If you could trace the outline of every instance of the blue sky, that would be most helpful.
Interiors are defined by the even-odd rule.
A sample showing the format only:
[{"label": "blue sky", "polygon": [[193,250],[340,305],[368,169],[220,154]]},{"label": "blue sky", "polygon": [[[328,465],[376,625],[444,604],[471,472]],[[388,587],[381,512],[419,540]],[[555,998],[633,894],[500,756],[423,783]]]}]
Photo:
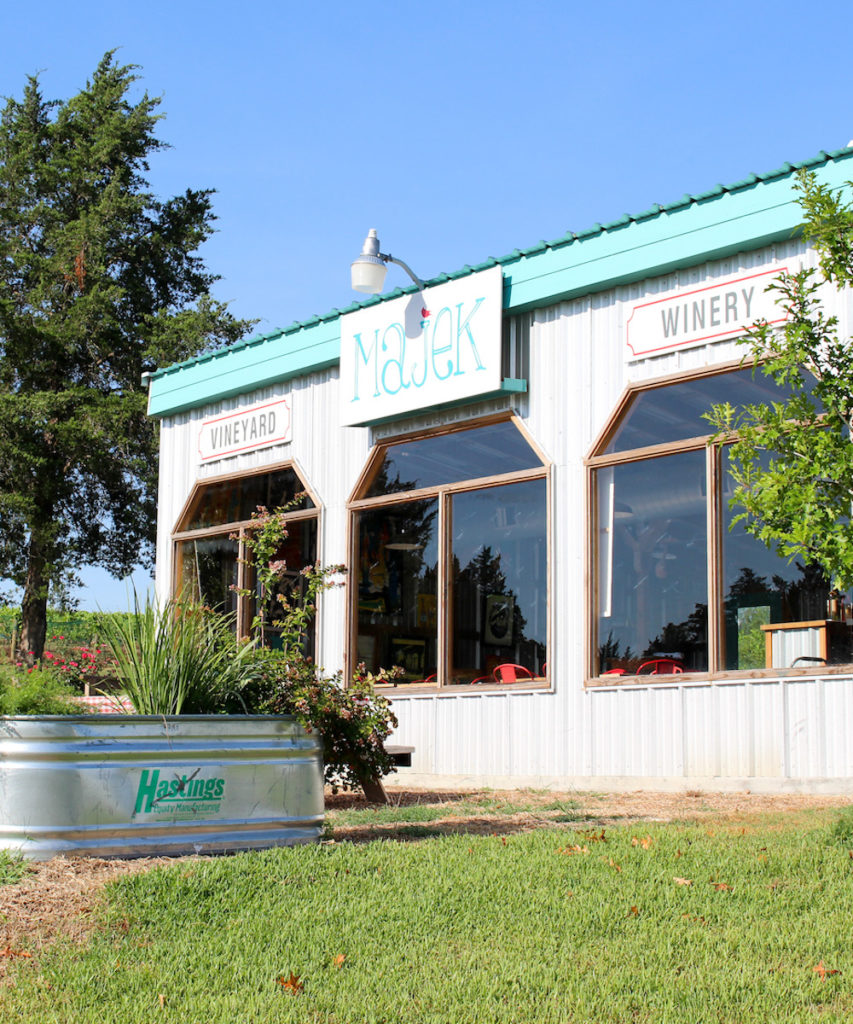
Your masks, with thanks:
[{"label": "blue sky", "polygon": [[[163,196],[191,187],[214,187],[218,231],[203,250],[210,269],[222,276],[215,294],[264,332],[352,302],[347,270],[369,228],[377,227],[384,251],[403,257],[423,279],[673,199],[846,145],[853,136],[850,39],[853,13],[849,0],[714,3],[557,2],[373,3],[170,2],[74,4],[33,0],[0,13],[0,94],[19,96],[28,75],[39,72],[45,96],[65,99],[80,89],[106,50],[117,48],[120,61],[141,66],[139,88],[162,97],[160,137],[172,145],[151,164],[151,184]],[[127,586],[88,570],[81,607],[124,608]],[[386,288],[408,283],[401,269],[390,268]]]}]

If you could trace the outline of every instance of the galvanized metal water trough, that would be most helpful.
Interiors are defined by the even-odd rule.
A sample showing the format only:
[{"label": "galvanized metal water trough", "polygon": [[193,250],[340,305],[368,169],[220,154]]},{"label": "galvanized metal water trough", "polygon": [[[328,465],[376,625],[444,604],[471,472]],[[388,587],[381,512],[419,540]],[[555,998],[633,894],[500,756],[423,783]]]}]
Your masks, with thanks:
[{"label": "galvanized metal water trough", "polygon": [[0,849],[16,851],[31,859],[43,860],[59,854],[125,857],[227,852],[311,842],[320,836],[324,811],[322,753],[319,738],[288,716],[184,716],[166,717],[106,714],[102,715],[0,717]]}]

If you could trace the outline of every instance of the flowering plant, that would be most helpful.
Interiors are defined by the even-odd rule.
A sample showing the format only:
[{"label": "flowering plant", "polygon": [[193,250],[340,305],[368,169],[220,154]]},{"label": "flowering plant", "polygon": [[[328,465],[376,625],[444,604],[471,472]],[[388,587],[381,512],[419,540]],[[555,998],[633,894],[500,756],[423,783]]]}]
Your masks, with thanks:
[{"label": "flowering plant", "polygon": [[[251,713],[288,714],[322,734],[325,778],[334,791],[363,787],[387,774],[394,766],[383,744],[398,723],[387,700],[373,691],[373,685],[396,678],[403,670],[392,670],[373,677],[361,663],[349,684],[345,686],[341,672],[327,677],[306,652],[308,634],[321,592],[338,585],[345,567],[312,565],[300,568],[301,593],[288,595],[284,582],[289,569],[278,554],[287,535],[286,516],[288,507],[271,510],[259,505],[244,540],[251,556],[247,563],[254,569],[260,588],[260,599],[253,626],[261,645],[252,654],[239,691],[232,695],[232,709]],[[280,649],[270,650],[263,645],[266,633],[273,629],[280,639]],[[275,618],[271,617],[269,596],[276,594]]]},{"label": "flowering plant", "polygon": [[46,648],[42,656],[42,666],[52,669],[68,679],[71,684],[81,689],[87,683],[102,682],[104,677],[114,674],[116,663],[106,648],[96,644],[79,646],[67,644],[65,636],[58,634],[50,637],[50,649]]},{"label": "flowering plant", "polygon": [[323,740],[325,780],[333,790],[361,788],[391,771],[394,765],[383,744],[398,723],[388,700],[373,691],[374,684],[395,678],[400,669],[374,677],[360,665],[348,686],[344,687],[341,673],[327,677],[307,658],[298,653],[257,649],[253,655],[249,682],[242,696],[250,702],[246,710],[257,713],[293,715],[301,723],[318,731]]}]

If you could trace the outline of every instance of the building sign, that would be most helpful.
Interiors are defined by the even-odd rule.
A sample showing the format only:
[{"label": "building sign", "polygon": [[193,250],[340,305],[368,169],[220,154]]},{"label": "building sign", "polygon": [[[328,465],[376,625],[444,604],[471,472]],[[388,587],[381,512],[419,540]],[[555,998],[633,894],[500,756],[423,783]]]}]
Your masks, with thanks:
[{"label": "building sign", "polygon": [[500,267],[493,268],[342,316],[340,373],[342,390],[341,425],[357,425],[374,422],[436,405],[468,399],[501,389],[502,292],[504,279]]},{"label": "building sign", "polygon": [[287,400],[279,399],[203,421],[198,440],[198,451],[203,462],[291,441],[291,416]]},{"label": "building sign", "polygon": [[757,319],[765,319],[772,324],[782,322],[785,318],[781,309],[774,301],[778,293],[766,291],[768,284],[788,267],[779,264],[771,269],[689,290],[672,292],[662,298],[634,306],[626,326],[626,338],[630,360],[742,335]]},{"label": "building sign", "polygon": [[171,773],[163,778],[159,769],[143,769],[137,791],[134,815],[149,814],[175,819],[207,817],[219,811],[225,792],[225,779],[221,777],[199,777],[199,770],[179,776]]}]

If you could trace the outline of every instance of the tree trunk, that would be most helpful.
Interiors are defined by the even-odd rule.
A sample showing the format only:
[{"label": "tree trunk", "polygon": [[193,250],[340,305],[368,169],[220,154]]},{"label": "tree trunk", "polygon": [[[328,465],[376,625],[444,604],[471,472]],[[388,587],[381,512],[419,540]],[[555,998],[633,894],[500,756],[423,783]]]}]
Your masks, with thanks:
[{"label": "tree trunk", "polygon": [[28,561],[27,576],[22,603],[21,652],[26,663],[31,666],[42,657],[46,638],[46,622],[49,580],[48,561],[43,547],[36,537],[31,536]]}]

